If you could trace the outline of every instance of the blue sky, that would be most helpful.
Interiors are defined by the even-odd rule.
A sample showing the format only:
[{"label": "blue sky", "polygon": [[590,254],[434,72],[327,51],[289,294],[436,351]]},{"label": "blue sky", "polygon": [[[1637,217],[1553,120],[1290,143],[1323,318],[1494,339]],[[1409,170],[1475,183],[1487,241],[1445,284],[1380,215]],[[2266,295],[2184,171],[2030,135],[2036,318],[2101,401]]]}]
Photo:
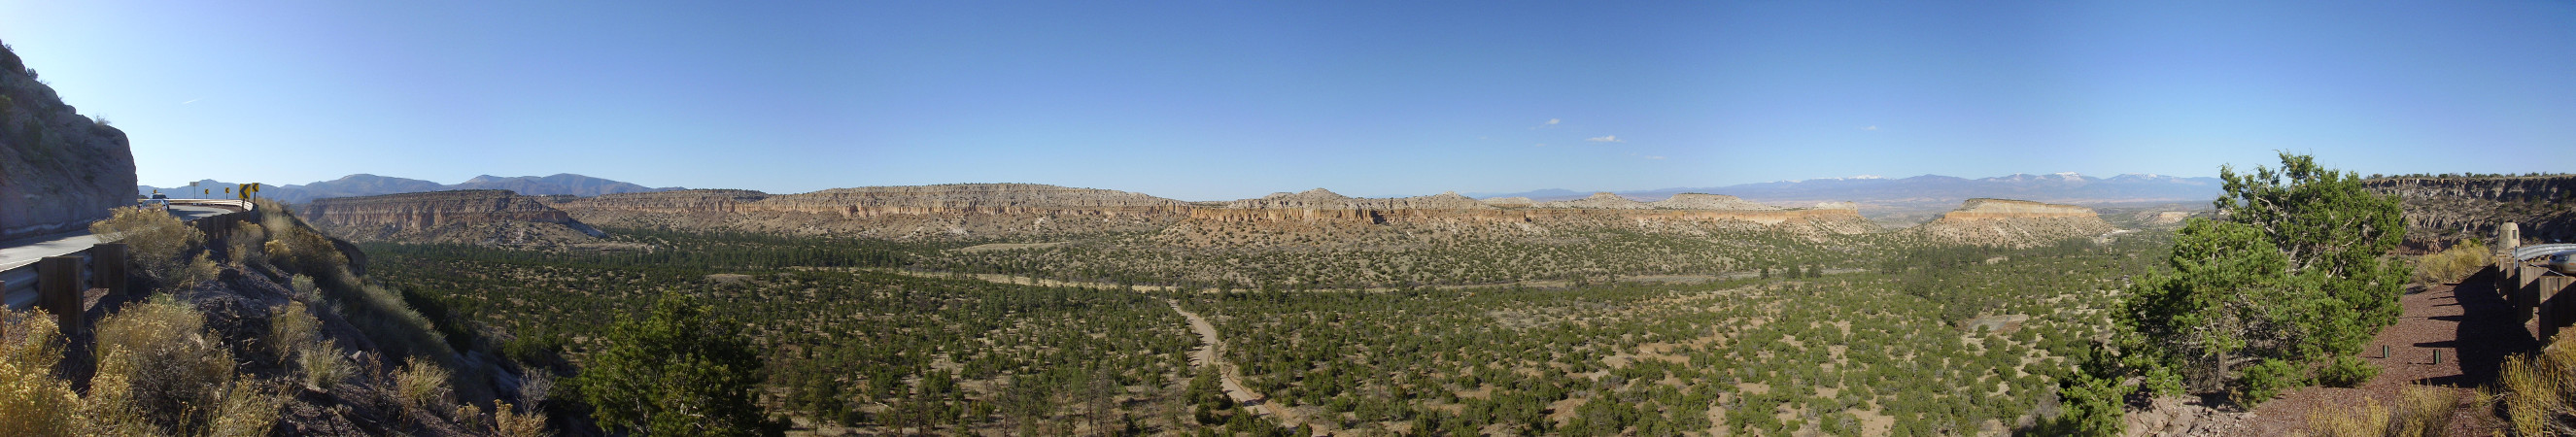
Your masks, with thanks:
[{"label": "blue sky", "polygon": [[202,178],[296,184],[364,172],[454,183],[473,176],[577,173],[652,185],[800,192],[833,187],[971,182],[1028,182],[1126,190],[1192,200],[1241,198],[1317,187],[1370,196],[1541,189],[1629,190],[1860,175],[2051,173],[2214,175],[2219,164],[2271,164],[2273,149],[2314,153],[2331,166],[2367,173],[2572,171],[2576,155],[2576,2],[1633,2],[775,2],[242,2],[0,1],[0,36],[82,113],[106,116],[132,136],[142,183],[165,186]]}]

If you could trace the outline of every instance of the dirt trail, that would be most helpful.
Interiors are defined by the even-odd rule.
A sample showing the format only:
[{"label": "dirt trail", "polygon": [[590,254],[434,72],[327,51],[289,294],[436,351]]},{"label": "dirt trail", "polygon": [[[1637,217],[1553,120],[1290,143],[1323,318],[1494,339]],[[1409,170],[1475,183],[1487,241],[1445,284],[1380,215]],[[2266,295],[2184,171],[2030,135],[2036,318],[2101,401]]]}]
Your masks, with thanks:
[{"label": "dirt trail", "polygon": [[1251,391],[1242,384],[1239,369],[1230,362],[1221,359],[1225,344],[1212,324],[1197,314],[1180,307],[1176,301],[1166,300],[1173,309],[1188,319],[1191,327],[1201,338],[1202,346],[1191,355],[1194,365],[1202,366],[1215,365],[1219,370],[1222,390],[1230,398],[1253,414],[1271,416],[1277,419],[1282,427],[1293,428],[1306,422],[1303,416],[1294,409],[1269,405],[1266,396]]}]

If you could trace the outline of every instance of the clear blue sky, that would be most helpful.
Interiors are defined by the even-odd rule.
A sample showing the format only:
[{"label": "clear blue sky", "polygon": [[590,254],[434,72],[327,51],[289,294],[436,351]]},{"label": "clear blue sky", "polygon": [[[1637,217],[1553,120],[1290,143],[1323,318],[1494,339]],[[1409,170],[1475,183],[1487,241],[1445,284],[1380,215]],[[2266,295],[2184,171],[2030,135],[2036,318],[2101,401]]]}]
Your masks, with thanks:
[{"label": "clear blue sky", "polygon": [[1028,182],[1127,190],[1183,199],[1228,199],[1320,187],[1357,195],[1688,187],[1867,174],[1980,176],[2057,172],[2213,175],[2220,164],[2273,164],[2273,149],[2315,153],[2330,165],[2366,173],[2576,171],[2576,3],[2556,1],[2452,2],[1556,2],[1074,2],[856,1],[812,2],[236,2],[0,1],[0,36],[85,114],[103,114],[132,136],[142,183],[164,186],[202,178],[296,184],[363,172],[453,183],[475,175],[584,174],[651,185],[799,192],[834,187],[972,182]]}]

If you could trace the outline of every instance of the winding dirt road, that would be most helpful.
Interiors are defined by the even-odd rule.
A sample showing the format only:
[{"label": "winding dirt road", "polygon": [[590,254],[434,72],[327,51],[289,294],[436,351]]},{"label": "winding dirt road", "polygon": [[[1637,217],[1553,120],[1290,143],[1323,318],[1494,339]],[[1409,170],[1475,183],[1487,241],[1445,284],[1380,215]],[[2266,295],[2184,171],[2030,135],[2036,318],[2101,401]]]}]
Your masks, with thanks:
[{"label": "winding dirt road", "polygon": [[1190,326],[1201,338],[1202,346],[1192,354],[1193,364],[1199,366],[1217,365],[1222,389],[1228,397],[1254,414],[1275,417],[1282,427],[1293,428],[1306,422],[1304,417],[1293,409],[1282,407],[1275,408],[1267,403],[1266,397],[1249,389],[1242,384],[1239,369],[1230,362],[1221,359],[1225,344],[1212,324],[1200,316],[1179,306],[1176,301],[1166,300],[1173,309],[1188,319]]}]

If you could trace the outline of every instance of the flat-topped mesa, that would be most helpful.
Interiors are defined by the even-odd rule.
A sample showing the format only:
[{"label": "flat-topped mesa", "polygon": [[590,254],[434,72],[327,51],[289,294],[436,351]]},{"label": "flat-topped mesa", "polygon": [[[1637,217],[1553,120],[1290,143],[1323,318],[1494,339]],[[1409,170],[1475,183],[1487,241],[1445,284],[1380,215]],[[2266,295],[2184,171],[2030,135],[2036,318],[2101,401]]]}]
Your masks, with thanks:
[{"label": "flat-topped mesa", "polygon": [[1223,208],[1234,209],[1369,209],[1381,210],[1410,209],[1452,209],[1467,210],[1492,208],[1482,202],[1451,192],[1436,195],[1393,198],[1354,198],[1340,195],[1325,189],[1319,188],[1297,193],[1276,193],[1259,198],[1238,200],[1226,203]]},{"label": "flat-topped mesa", "polygon": [[1940,220],[1983,220],[2021,218],[2098,218],[2096,211],[2086,207],[2004,199],[1979,198],[1966,200],[1962,207],[1944,214]]},{"label": "flat-topped mesa", "polygon": [[1749,201],[1733,196],[1696,193],[1680,193],[1663,200],[1645,203],[1653,208],[1664,209],[1712,210],[1757,211],[1781,210],[1780,208]]},{"label": "flat-topped mesa", "polygon": [[797,194],[777,195],[738,206],[742,212],[783,212],[837,214],[847,217],[872,217],[898,215],[1013,215],[1076,216],[1177,215],[1190,208],[1187,203],[1138,193],[1120,191],[1033,184],[946,184],[941,185],[844,188]]},{"label": "flat-topped mesa", "polygon": [[1526,208],[1538,205],[1533,199],[1526,197],[1502,197],[1500,198],[1492,198],[1480,200],[1481,202],[1489,206],[1509,208]]},{"label": "flat-topped mesa", "polygon": [[2049,244],[2065,239],[2101,235],[2117,230],[2088,207],[2014,200],[1981,198],[1966,200],[1962,207],[1928,223],[1901,230],[1899,234],[1945,243],[2021,247]]},{"label": "flat-topped mesa", "polygon": [[506,190],[459,190],[448,191],[316,199],[302,208],[299,214],[316,228],[353,241],[398,241],[525,246],[582,246],[592,244],[606,234],[570,217],[566,212],[547,205],[541,196],[522,196]]},{"label": "flat-topped mesa", "polygon": [[587,197],[565,196],[547,196],[548,203],[556,208],[580,213],[614,212],[673,213],[688,214],[733,213],[740,204],[761,201],[771,196],[765,193],[749,190],[699,189],[655,192],[609,194]]},{"label": "flat-topped mesa", "polygon": [[773,194],[741,190],[685,190],[661,192],[613,194],[582,198],[558,198],[551,201],[577,219],[610,227],[636,227],[767,232],[795,235],[840,235],[909,240],[944,239],[1147,231],[1184,218],[1193,207],[1188,203],[1131,192],[1031,184],[948,184],[942,185],[841,188],[795,194]]},{"label": "flat-topped mesa", "polygon": [[1549,202],[1539,205],[1544,208],[1583,209],[1652,209],[1656,207],[1608,192],[1597,192],[1592,195],[1583,199]]},{"label": "flat-topped mesa", "polygon": [[1225,203],[1223,207],[1194,209],[1189,212],[1192,219],[1234,223],[1291,222],[1344,223],[1351,224],[1383,224],[1398,217],[1447,216],[1472,215],[1473,211],[1495,209],[1482,202],[1451,192],[1436,195],[1393,198],[1351,198],[1320,188],[1298,193],[1276,193],[1259,198],[1239,200]]},{"label": "flat-topped mesa", "polygon": [[1699,194],[1680,195],[1654,203],[1639,202],[1609,193],[1600,193],[1585,199],[1540,204],[1524,198],[1489,199],[1481,201],[1452,193],[1400,198],[1351,198],[1320,189],[1296,193],[1277,193],[1259,198],[1228,202],[1221,207],[1192,209],[1191,219],[1221,223],[1317,225],[1329,226],[1416,223],[1514,223],[1545,226],[1564,225],[1637,227],[1663,223],[1695,222],[1700,223],[1732,222],[1764,226],[1785,225],[1815,228],[1830,233],[1856,233],[1877,230],[1851,208],[1784,209],[1746,201],[1730,196]]},{"label": "flat-topped mesa", "polygon": [[470,224],[509,221],[557,223],[575,223],[566,212],[549,206],[535,196],[521,196],[506,190],[461,190],[372,196],[316,199],[302,209],[301,214],[305,220],[325,229],[340,228],[386,227],[405,229],[424,229],[450,224]]}]

